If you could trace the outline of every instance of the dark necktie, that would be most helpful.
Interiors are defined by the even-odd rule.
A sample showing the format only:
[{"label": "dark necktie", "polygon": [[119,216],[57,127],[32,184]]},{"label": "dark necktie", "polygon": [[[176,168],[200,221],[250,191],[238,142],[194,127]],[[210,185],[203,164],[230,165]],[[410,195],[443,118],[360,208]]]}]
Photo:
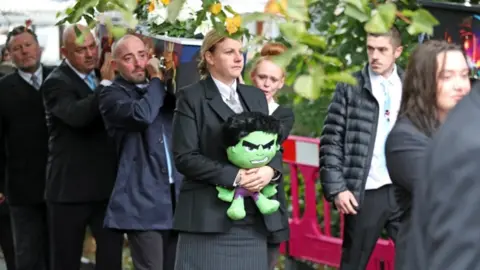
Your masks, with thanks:
[{"label": "dark necktie", "polygon": [[40,84],[39,79],[34,73],[31,77],[31,84],[37,91],[40,88]]}]

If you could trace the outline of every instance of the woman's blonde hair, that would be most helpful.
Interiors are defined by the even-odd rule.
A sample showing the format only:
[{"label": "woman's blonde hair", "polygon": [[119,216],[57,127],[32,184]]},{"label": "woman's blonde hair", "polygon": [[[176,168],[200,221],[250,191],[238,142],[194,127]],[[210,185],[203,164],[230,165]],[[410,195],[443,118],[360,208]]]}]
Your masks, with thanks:
[{"label": "woman's blonde hair", "polygon": [[205,79],[209,74],[207,64],[205,59],[205,55],[208,51],[209,52],[213,53],[217,44],[223,41],[226,37],[220,33],[219,34],[216,30],[212,30],[208,32],[204,38],[200,51],[200,58],[198,66],[198,69],[200,76],[201,79]]}]

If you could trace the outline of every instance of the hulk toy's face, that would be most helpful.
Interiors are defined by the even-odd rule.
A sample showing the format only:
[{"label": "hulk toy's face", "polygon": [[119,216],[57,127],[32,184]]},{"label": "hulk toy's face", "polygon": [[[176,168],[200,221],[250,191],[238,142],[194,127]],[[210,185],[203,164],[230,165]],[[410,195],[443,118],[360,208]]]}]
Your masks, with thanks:
[{"label": "hulk toy's face", "polygon": [[259,131],[255,131],[243,138],[234,146],[227,148],[227,155],[229,160],[235,165],[240,168],[246,169],[262,167],[271,161],[280,147],[277,143],[278,134],[272,134]]}]

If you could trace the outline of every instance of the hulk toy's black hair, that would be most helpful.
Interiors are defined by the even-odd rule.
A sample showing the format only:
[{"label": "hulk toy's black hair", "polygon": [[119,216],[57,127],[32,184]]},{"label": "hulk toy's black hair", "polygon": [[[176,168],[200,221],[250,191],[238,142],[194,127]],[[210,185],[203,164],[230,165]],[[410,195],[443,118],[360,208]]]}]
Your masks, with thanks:
[{"label": "hulk toy's black hair", "polygon": [[261,131],[266,133],[275,134],[281,135],[281,122],[274,117],[258,112],[244,112],[239,114],[234,115],[228,118],[223,127],[223,139],[226,147],[234,146],[243,138],[249,134],[255,131]]}]

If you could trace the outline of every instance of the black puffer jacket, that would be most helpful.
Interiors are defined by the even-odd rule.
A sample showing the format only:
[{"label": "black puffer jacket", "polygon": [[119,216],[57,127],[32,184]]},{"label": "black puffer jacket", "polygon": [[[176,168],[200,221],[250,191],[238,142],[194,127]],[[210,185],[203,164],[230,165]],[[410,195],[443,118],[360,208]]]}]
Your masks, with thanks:
[{"label": "black puffer jacket", "polygon": [[[368,65],[363,70],[353,74],[359,83],[355,86],[342,83],[338,84],[331,103],[328,109],[328,113],[325,121],[320,143],[320,178],[325,196],[328,201],[332,201],[337,194],[348,189],[353,193],[360,205],[363,200],[363,195],[373,153],[379,112],[378,103],[372,93],[372,89],[368,73]],[[397,68],[400,77],[403,78],[403,71]]]}]

